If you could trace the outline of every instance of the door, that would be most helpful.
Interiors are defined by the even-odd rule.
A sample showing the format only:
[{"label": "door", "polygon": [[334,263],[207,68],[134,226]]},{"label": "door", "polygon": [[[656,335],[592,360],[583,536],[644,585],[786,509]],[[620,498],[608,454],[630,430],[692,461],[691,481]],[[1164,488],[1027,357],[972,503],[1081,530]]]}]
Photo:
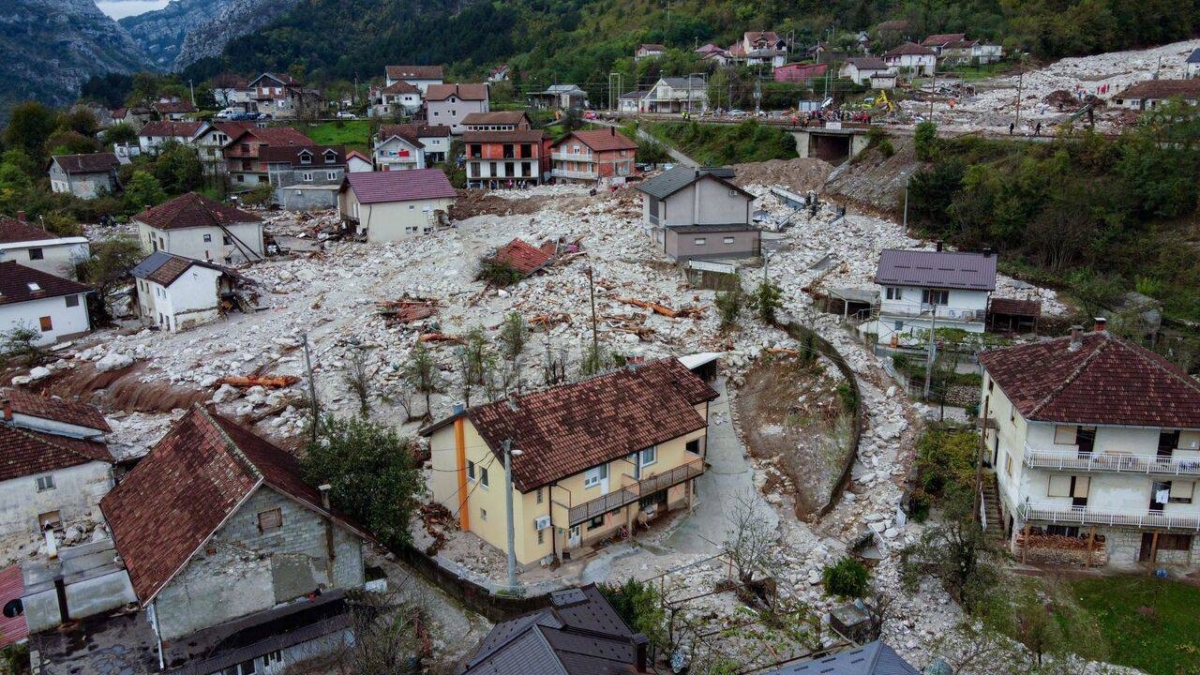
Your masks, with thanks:
[{"label": "door", "polygon": [[569,533],[568,548],[575,548],[581,545],[581,525],[577,525],[570,528]]},{"label": "door", "polygon": [[1078,456],[1082,458],[1090,456],[1094,449],[1096,432],[1096,428],[1077,427],[1076,436],[1076,443],[1078,447]]},{"label": "door", "polygon": [[1170,482],[1156,482],[1153,483],[1150,499],[1149,510],[1156,512],[1161,513],[1169,500],[1171,484]]},{"label": "door", "polygon": [[1179,446],[1181,430],[1161,430],[1160,434],[1157,452],[1157,461],[1165,463],[1169,463],[1175,449]]},{"label": "door", "polygon": [[1138,558],[1139,562],[1150,562],[1153,551],[1153,542],[1155,534],[1151,532],[1146,532],[1142,534],[1141,544]]}]

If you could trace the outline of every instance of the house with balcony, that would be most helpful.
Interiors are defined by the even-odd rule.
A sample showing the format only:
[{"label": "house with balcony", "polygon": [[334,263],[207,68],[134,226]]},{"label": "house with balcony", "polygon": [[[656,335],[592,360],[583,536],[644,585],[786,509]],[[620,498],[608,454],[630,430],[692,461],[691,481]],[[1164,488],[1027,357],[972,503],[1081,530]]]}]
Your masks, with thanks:
[{"label": "house with balcony", "polygon": [[284,73],[268,73],[262,74],[250,82],[248,86],[253,92],[251,97],[260,112],[268,114],[277,119],[287,119],[294,118],[307,108],[311,108],[319,103],[320,97],[317,91],[303,88],[303,83]]},{"label": "house with balcony", "polygon": [[[1158,354],[1109,334],[1102,318],[1090,333],[1075,327],[1070,336],[1024,346],[985,351],[978,357],[983,370],[981,410],[986,458],[996,470],[1003,530],[1013,553],[1024,558],[1050,556],[1061,561],[1070,548],[1080,564],[1196,566],[1200,559],[1200,496],[1195,493],[1200,475],[1200,383]],[[1078,546],[1062,546],[1061,537],[1076,539]]]},{"label": "house with balcony", "polygon": [[877,333],[880,342],[893,344],[920,339],[920,332],[938,328],[955,328],[974,333],[984,332],[990,294],[995,290],[997,256],[992,253],[942,252],[940,244],[935,251],[888,249],[881,251],[875,282],[881,287],[880,294],[881,301],[876,320],[863,325],[862,331]]},{"label": "house with balcony", "polygon": [[707,83],[703,77],[692,76],[690,77],[663,77],[656,82],[644,100],[644,112],[659,113],[672,113],[676,114],[685,112],[700,113],[708,108],[708,90]]},{"label": "house with balcony", "polygon": [[732,169],[712,167],[700,168],[678,166],[638,185],[637,190],[642,193],[644,228],[662,251],[676,261],[684,262],[694,259],[732,259],[758,256],[761,251],[761,232],[751,224],[751,206],[755,197],[732,182],[735,174]]},{"label": "house with balcony", "polygon": [[460,135],[467,129],[462,122],[471,113],[485,113],[490,110],[489,89],[487,83],[477,83],[473,84],[444,84],[430,85],[425,92],[426,119],[429,124],[449,126],[453,134]]},{"label": "house with balcony", "polygon": [[269,182],[269,173],[267,165],[262,160],[260,154],[262,149],[269,147],[303,147],[316,145],[310,138],[290,127],[273,127],[269,128],[247,127],[233,134],[222,150],[230,179],[235,188],[240,187],[250,188],[256,184]]},{"label": "house with balcony", "polygon": [[518,131],[476,132],[469,131],[463,134],[466,157],[467,187],[494,189],[522,183],[529,184],[540,184],[550,171],[550,145],[552,141],[542,130],[524,130]]},{"label": "house with balcony", "polygon": [[885,53],[882,58],[885,63],[897,73],[908,73],[927,76],[931,75],[935,72],[937,61],[937,53],[932,49],[912,42],[901,45]]},{"label": "house with balcony", "polygon": [[417,125],[410,124],[382,125],[374,137],[372,153],[374,163],[379,171],[395,171],[426,168],[425,145],[419,138]]},{"label": "house with balcony", "polygon": [[667,358],[582,381],[467,409],[424,428],[418,433],[430,439],[433,470],[431,478],[433,498],[454,513],[461,528],[507,554],[505,463],[509,453],[511,463],[515,553],[518,565],[527,566],[584,555],[600,542],[621,534],[634,535],[655,517],[692,504],[695,478],[704,474],[709,405],[719,394],[675,359]]},{"label": "house with balcony", "polygon": [[629,177],[636,175],[635,160],[637,144],[612,128],[587,131],[574,131],[551,146],[552,176],[559,180],[574,182],[602,183],[610,185],[621,185]]},{"label": "house with balcony", "polygon": [[204,122],[193,135],[190,144],[196,148],[199,157],[207,174],[214,175],[225,174],[228,170],[228,165],[225,160],[224,153],[226,145],[243,131],[258,127],[252,122]]},{"label": "house with balcony", "polygon": [[417,113],[422,107],[422,92],[418,87],[402,79],[392,84],[378,89],[373,97],[375,103],[369,111],[370,116],[377,117],[391,117],[396,115],[411,116]]},{"label": "house with balcony", "polygon": [[749,31],[744,33],[742,40],[734,44],[727,50],[730,60],[740,64],[751,65],[766,64],[776,68],[782,66],[787,62],[788,50],[787,41],[782,39],[773,31]]}]

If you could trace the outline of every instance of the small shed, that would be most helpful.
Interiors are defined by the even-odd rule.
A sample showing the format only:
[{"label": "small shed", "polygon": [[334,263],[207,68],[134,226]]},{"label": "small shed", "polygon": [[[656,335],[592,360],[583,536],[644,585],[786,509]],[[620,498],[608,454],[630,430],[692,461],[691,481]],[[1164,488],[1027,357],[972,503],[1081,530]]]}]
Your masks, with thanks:
[{"label": "small shed", "polygon": [[1036,332],[1038,323],[1041,316],[1041,304],[1037,301],[993,297],[990,301],[987,317],[988,332],[1019,333]]},{"label": "small shed", "polygon": [[718,360],[721,354],[716,352],[706,352],[681,356],[677,359],[690,371],[707,382],[715,381],[717,374]]}]

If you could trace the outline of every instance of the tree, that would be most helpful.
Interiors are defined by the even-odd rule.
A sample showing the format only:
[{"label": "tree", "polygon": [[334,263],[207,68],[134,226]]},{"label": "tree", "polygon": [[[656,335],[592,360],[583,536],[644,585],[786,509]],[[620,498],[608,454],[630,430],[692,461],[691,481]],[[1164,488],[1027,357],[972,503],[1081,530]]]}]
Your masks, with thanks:
[{"label": "tree", "polygon": [[107,323],[112,320],[108,310],[108,301],[117,289],[130,279],[130,270],[146,256],[138,240],[134,236],[123,235],[94,242],[90,248],[90,256],[77,264],[76,273],[79,279],[93,287],[97,292],[98,306],[91,305],[93,319],[100,323]]},{"label": "tree", "polygon": [[365,349],[357,347],[352,349],[343,373],[343,381],[359,401],[359,412],[362,417],[367,417],[369,412],[369,402],[372,391],[372,374],[368,369]]},{"label": "tree", "polygon": [[363,525],[383,543],[390,546],[410,543],[409,523],[425,491],[425,482],[413,455],[410,439],[399,437],[393,429],[358,417],[344,418],[326,415],[319,418],[316,440],[310,444],[301,460],[302,475],[312,485],[328,484],[333,505]]},{"label": "tree", "polygon": [[521,386],[519,361],[522,353],[528,343],[530,336],[530,329],[519,312],[514,311],[507,314],[497,337],[502,357],[506,359],[510,364],[509,376],[506,380],[506,385],[515,383],[519,391]]},{"label": "tree", "polygon": [[120,145],[135,143],[138,139],[137,130],[132,125],[122,122],[113,125],[104,131],[103,137],[106,143]]},{"label": "tree", "polygon": [[204,169],[197,150],[172,141],[161,146],[153,165],[153,173],[160,182],[167,193],[177,195],[192,191],[202,186],[204,181]]},{"label": "tree", "polygon": [[96,152],[97,146],[93,138],[69,129],[59,129],[50,135],[46,143],[46,153],[51,155],[74,154],[90,154]]},{"label": "tree", "polygon": [[755,298],[756,310],[759,318],[765,325],[774,325],[776,318],[776,313],[782,306],[782,292],[779,286],[769,281],[762,281],[755,292]]},{"label": "tree", "polygon": [[866,594],[869,588],[869,571],[861,562],[849,557],[844,557],[834,564],[825,568],[823,572],[823,580],[827,593],[845,598],[861,598]]},{"label": "tree", "polygon": [[142,208],[156,205],[165,201],[167,196],[160,183],[152,174],[138,169],[133,174],[125,189],[125,200],[127,207],[131,210],[137,210]]},{"label": "tree", "polygon": [[461,379],[461,391],[465,406],[470,407],[470,400],[472,391],[475,385],[483,385],[494,369],[494,357],[488,348],[486,337],[481,328],[477,327],[472,329],[467,333],[464,344],[457,349],[456,353]]},{"label": "tree", "polygon": [[431,394],[440,391],[441,379],[437,365],[422,341],[417,343],[404,366],[405,378],[413,388],[424,395],[425,401],[425,414],[427,418],[431,418]]},{"label": "tree", "polygon": [[76,107],[71,110],[60,115],[57,122],[58,128],[70,130],[88,137],[94,137],[100,128],[95,115],[91,110],[85,107]]},{"label": "tree", "polygon": [[747,493],[738,496],[736,504],[732,505],[731,520],[732,524],[726,536],[724,551],[731,559],[741,583],[751,583],[755,571],[762,568],[768,560],[770,550],[776,539],[775,532],[768,520],[769,506],[751,488]]},{"label": "tree", "polygon": [[411,606],[401,601],[399,592],[390,592],[385,595],[374,593],[356,593],[350,601],[350,619],[354,640],[337,658],[336,671],[342,675],[414,675],[425,671],[421,663],[424,650],[417,627],[422,615],[421,608]]},{"label": "tree", "polygon": [[617,613],[634,631],[645,634],[653,645],[661,649],[666,649],[670,647],[665,630],[666,614],[663,608],[663,600],[653,585],[630,577],[623,584],[617,585],[605,583],[600,584],[598,588]]},{"label": "tree", "polygon": [[0,365],[6,365],[11,361],[20,363],[26,367],[30,367],[42,362],[47,354],[36,344],[41,338],[41,332],[28,323],[21,323],[0,334]]},{"label": "tree", "polygon": [[716,304],[720,318],[720,325],[722,329],[728,329],[735,326],[740,315],[744,299],[744,295],[740,283],[736,283],[731,289],[717,293]]},{"label": "tree", "polygon": [[928,528],[918,543],[901,551],[902,574],[906,588],[913,589],[922,574],[929,574],[940,580],[951,596],[970,613],[985,599],[988,590],[995,585],[996,571],[985,557],[987,544],[983,529],[973,516],[973,495],[971,490],[949,490],[942,521]]},{"label": "tree", "polygon": [[274,200],[275,192],[274,187],[269,183],[259,183],[250,190],[242,194],[241,199],[242,203],[252,206],[264,207],[268,205]]},{"label": "tree", "polygon": [[917,125],[914,134],[914,146],[916,158],[920,161],[931,162],[937,158],[937,125],[931,121],[923,121]]},{"label": "tree", "polygon": [[28,101],[17,105],[12,111],[9,122],[4,134],[5,147],[21,149],[30,157],[40,160],[46,157],[46,142],[57,127],[57,115],[53,110],[38,102]]}]

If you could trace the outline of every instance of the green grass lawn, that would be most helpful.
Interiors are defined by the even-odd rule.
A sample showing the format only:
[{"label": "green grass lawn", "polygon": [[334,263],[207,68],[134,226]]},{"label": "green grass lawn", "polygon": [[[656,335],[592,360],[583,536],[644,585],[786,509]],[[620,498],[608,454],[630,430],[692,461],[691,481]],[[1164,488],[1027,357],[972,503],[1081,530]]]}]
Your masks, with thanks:
[{"label": "green grass lawn", "polygon": [[319,145],[344,145],[349,150],[357,150],[369,155],[370,122],[366,120],[347,120],[338,122],[328,122],[311,125],[297,125],[298,130],[306,135]]},{"label": "green grass lawn", "polygon": [[[1074,599],[1097,623],[1104,640],[1108,643],[1108,660],[1113,663],[1138,668],[1152,675],[1190,674],[1200,672],[1200,588],[1188,584],[1142,576],[1120,576],[1114,577],[1077,579],[1066,582]],[[1072,637],[1067,626],[1067,639]]]}]

